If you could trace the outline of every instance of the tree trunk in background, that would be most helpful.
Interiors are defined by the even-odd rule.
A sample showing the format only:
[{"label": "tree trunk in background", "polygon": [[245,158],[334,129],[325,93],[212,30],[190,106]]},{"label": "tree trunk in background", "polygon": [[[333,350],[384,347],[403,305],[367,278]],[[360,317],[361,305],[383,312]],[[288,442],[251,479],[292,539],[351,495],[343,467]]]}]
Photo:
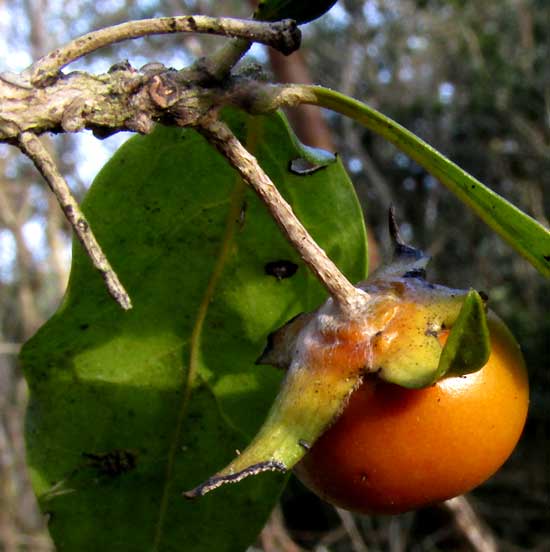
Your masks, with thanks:
[{"label": "tree trunk in background", "polygon": [[[318,107],[309,105],[304,105],[285,109],[292,126],[301,141],[310,146],[324,149],[333,152],[335,148],[330,131]],[[286,57],[270,47],[269,52],[270,64],[277,81],[284,83],[312,84],[312,80],[303,53],[298,51]]]}]

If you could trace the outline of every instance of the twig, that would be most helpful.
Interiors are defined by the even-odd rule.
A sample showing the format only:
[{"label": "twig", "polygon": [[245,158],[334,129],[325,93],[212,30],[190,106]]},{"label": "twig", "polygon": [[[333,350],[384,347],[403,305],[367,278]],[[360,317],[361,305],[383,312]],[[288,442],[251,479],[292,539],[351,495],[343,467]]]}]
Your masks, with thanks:
[{"label": "twig", "polygon": [[368,548],[355,522],[353,515],[349,512],[340,508],[335,507],[336,512],[341,521],[343,526],[348,534],[353,552],[367,552]]},{"label": "twig", "polygon": [[[34,333],[41,323],[42,319],[37,308],[36,293],[33,284],[34,265],[32,256],[23,234],[24,221],[28,220],[27,206],[31,203],[28,199],[29,186],[19,187],[19,201],[5,193],[5,186],[0,186],[0,218],[11,232],[16,244],[16,264],[19,275],[18,284],[16,288],[16,293],[22,325],[23,338],[27,339]],[[16,205],[20,201],[23,207]]]},{"label": "twig", "polygon": [[264,552],[304,552],[304,550],[293,541],[285,526],[283,514],[280,505],[276,505],[269,519],[263,529],[259,538]]},{"label": "twig", "polygon": [[268,176],[259,165],[255,157],[248,152],[225,123],[218,120],[208,119],[203,119],[197,129],[227,158],[230,163],[240,174],[244,181],[251,186],[266,205],[274,219],[307,265],[326,288],[345,314],[352,315],[364,306],[369,296],[364,292],[354,287],[313,239],[295,215],[290,206],[284,199]]},{"label": "twig", "polygon": [[446,501],[442,505],[452,516],[455,524],[457,528],[468,541],[475,552],[496,552],[499,548],[495,537],[490,529],[478,515],[466,497],[459,496]]},{"label": "twig", "polygon": [[544,276],[550,277],[550,260],[548,253],[550,246],[550,231],[541,224],[458,166],[406,128],[377,110],[359,101],[324,87],[308,85],[278,85],[264,88],[261,92],[256,92],[256,101],[250,102],[246,109],[253,113],[259,113],[280,107],[309,103],[323,107],[352,118],[394,145],[433,176],[479,217],[484,222]]},{"label": "twig", "polygon": [[11,445],[8,433],[5,428],[2,418],[0,416],[0,544],[5,552],[17,552],[16,534],[13,519],[13,513],[10,507],[14,501],[15,489],[15,479],[14,475],[15,463],[13,456],[13,448]]},{"label": "twig", "polygon": [[8,355],[18,355],[20,351],[22,344],[18,343],[2,342],[0,342],[0,356],[1,354]]},{"label": "twig", "polygon": [[197,61],[194,65],[190,67],[188,72],[199,70],[207,75],[211,79],[215,81],[220,81],[229,74],[231,70],[247,52],[250,48],[252,43],[250,41],[242,39],[233,39],[211,54]]},{"label": "twig", "polygon": [[184,32],[202,33],[236,37],[269,45],[288,55],[300,46],[300,32],[295,22],[289,19],[277,22],[268,23],[234,18],[199,16],[181,16],[139,20],[127,22],[88,33],[53,51],[35,62],[30,69],[31,84],[44,87],[66,65],[102,47],[130,39],[156,34],[164,34]]},{"label": "twig", "polygon": [[54,196],[48,193],[48,200],[46,226],[45,232],[48,246],[50,251],[49,258],[50,270],[55,276],[55,285],[57,293],[60,298],[63,294],[68,280],[68,265],[64,262],[63,249],[63,245],[61,239],[61,235],[63,232],[63,223],[62,214],[59,209]]},{"label": "twig", "polygon": [[24,132],[19,137],[19,147],[33,162],[37,169],[43,176],[56,197],[66,217],[83,245],[93,264],[103,277],[109,292],[121,307],[126,310],[132,307],[131,301],[126,291],[123,287],[96,239],[85,216],[82,212],[67,183],[58,170],[53,159],[36,136],[29,132]]}]

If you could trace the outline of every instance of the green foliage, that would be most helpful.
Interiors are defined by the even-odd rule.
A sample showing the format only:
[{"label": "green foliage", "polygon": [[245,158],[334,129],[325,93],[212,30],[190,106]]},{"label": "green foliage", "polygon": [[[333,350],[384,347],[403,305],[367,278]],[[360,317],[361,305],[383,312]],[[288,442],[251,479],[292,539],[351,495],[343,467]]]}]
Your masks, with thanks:
[{"label": "green foliage", "polygon": [[486,318],[484,302],[477,291],[471,290],[466,297],[456,321],[451,330],[440,357],[439,363],[438,378],[446,374],[451,375],[461,375],[477,371],[487,363],[491,352],[489,331]]},{"label": "green foliage", "polygon": [[260,0],[258,7],[254,14],[254,18],[258,20],[269,21],[274,21],[288,18],[293,19],[298,23],[306,23],[318,18],[328,11],[338,0],[320,0],[316,1],[292,0]]},{"label": "green foliage", "polygon": [[[125,313],[112,301],[78,242],[75,246],[68,292],[60,309],[23,349],[22,358],[30,392],[26,437],[31,478],[42,509],[50,515],[49,528],[59,551],[133,550],[242,551],[257,535],[276,500],[285,478],[270,473],[222,490],[193,503],[180,496],[228,461],[259,427],[279,385],[280,371],[253,365],[264,346],[267,334],[299,311],[316,307],[326,294],[288,244],[266,210],[225,161],[196,131],[158,127],[151,136],[131,138],[101,171],[82,205],[97,235],[132,298],[135,309]],[[352,280],[360,280],[366,273],[366,242],[361,212],[350,183],[338,160],[308,176],[291,175],[288,162],[304,155],[279,114],[254,119],[233,112],[227,116],[236,134],[245,141],[316,239]],[[263,270],[267,262],[286,260],[299,266],[295,276],[280,280]]]}]

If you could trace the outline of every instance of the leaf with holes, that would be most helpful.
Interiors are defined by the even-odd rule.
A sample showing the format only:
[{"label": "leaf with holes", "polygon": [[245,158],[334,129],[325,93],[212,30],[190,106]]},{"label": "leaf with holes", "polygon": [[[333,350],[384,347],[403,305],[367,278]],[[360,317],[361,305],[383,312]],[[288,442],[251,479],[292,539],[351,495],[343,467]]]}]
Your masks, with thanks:
[{"label": "leaf with holes", "polygon": [[[271,473],[220,491],[197,502],[187,502],[180,494],[226,463],[256,432],[277,391],[281,372],[253,364],[265,346],[267,335],[298,312],[316,307],[326,294],[279,231],[266,210],[225,161],[195,130],[158,127],[151,136],[131,138],[100,172],[82,205],[99,239],[132,298],[135,309],[125,313],[112,300],[78,243],[75,247],[69,287],[63,304],[52,318],[24,347],[22,359],[30,391],[26,433],[31,478],[43,512],[49,513],[49,528],[59,551],[133,550],[241,551],[256,538],[281,490],[285,478]],[[271,176],[309,230],[353,282],[362,279],[366,272],[366,243],[361,211],[340,161],[321,156],[317,162],[325,166],[311,174],[295,175],[288,169],[293,160],[312,156],[294,140],[280,114],[254,118],[232,112],[227,115],[229,123]],[[271,267],[293,267],[282,275]]]}]

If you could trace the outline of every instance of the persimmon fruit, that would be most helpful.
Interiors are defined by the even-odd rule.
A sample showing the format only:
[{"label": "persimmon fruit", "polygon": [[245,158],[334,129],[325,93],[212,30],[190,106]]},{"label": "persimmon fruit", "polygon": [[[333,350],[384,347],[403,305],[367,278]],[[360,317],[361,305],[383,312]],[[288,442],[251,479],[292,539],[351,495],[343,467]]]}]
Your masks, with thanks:
[{"label": "persimmon fruit", "polygon": [[[519,347],[505,325],[492,313],[488,318],[491,346],[489,361],[478,371],[464,376],[448,376],[428,387],[420,389],[408,389],[383,381],[374,374],[368,375],[353,393],[343,412],[334,423],[314,444],[309,452],[295,468],[295,472],[301,481],[323,499],[340,507],[360,513],[396,514],[445,500],[469,491],[490,477],[508,458],[518,441],[526,419],[529,396],[527,374]],[[441,332],[440,340],[445,341],[445,332]]]},{"label": "persimmon fruit", "polygon": [[399,513],[435,503],[467,492],[490,477],[511,454],[521,434],[526,418],[529,396],[527,374],[519,346],[500,319],[487,310],[487,296],[472,289],[462,290],[431,283],[424,276],[429,257],[403,242],[390,209],[390,233],[395,244],[393,259],[373,272],[367,280],[356,285],[360,291],[346,310],[332,297],[314,311],[298,315],[269,336],[267,345],[256,363],[273,365],[286,371],[281,388],[262,426],[248,447],[221,470],[183,495],[192,499],[227,484],[267,471],[293,470],[304,483],[325,500],[346,509],[362,513]]}]

